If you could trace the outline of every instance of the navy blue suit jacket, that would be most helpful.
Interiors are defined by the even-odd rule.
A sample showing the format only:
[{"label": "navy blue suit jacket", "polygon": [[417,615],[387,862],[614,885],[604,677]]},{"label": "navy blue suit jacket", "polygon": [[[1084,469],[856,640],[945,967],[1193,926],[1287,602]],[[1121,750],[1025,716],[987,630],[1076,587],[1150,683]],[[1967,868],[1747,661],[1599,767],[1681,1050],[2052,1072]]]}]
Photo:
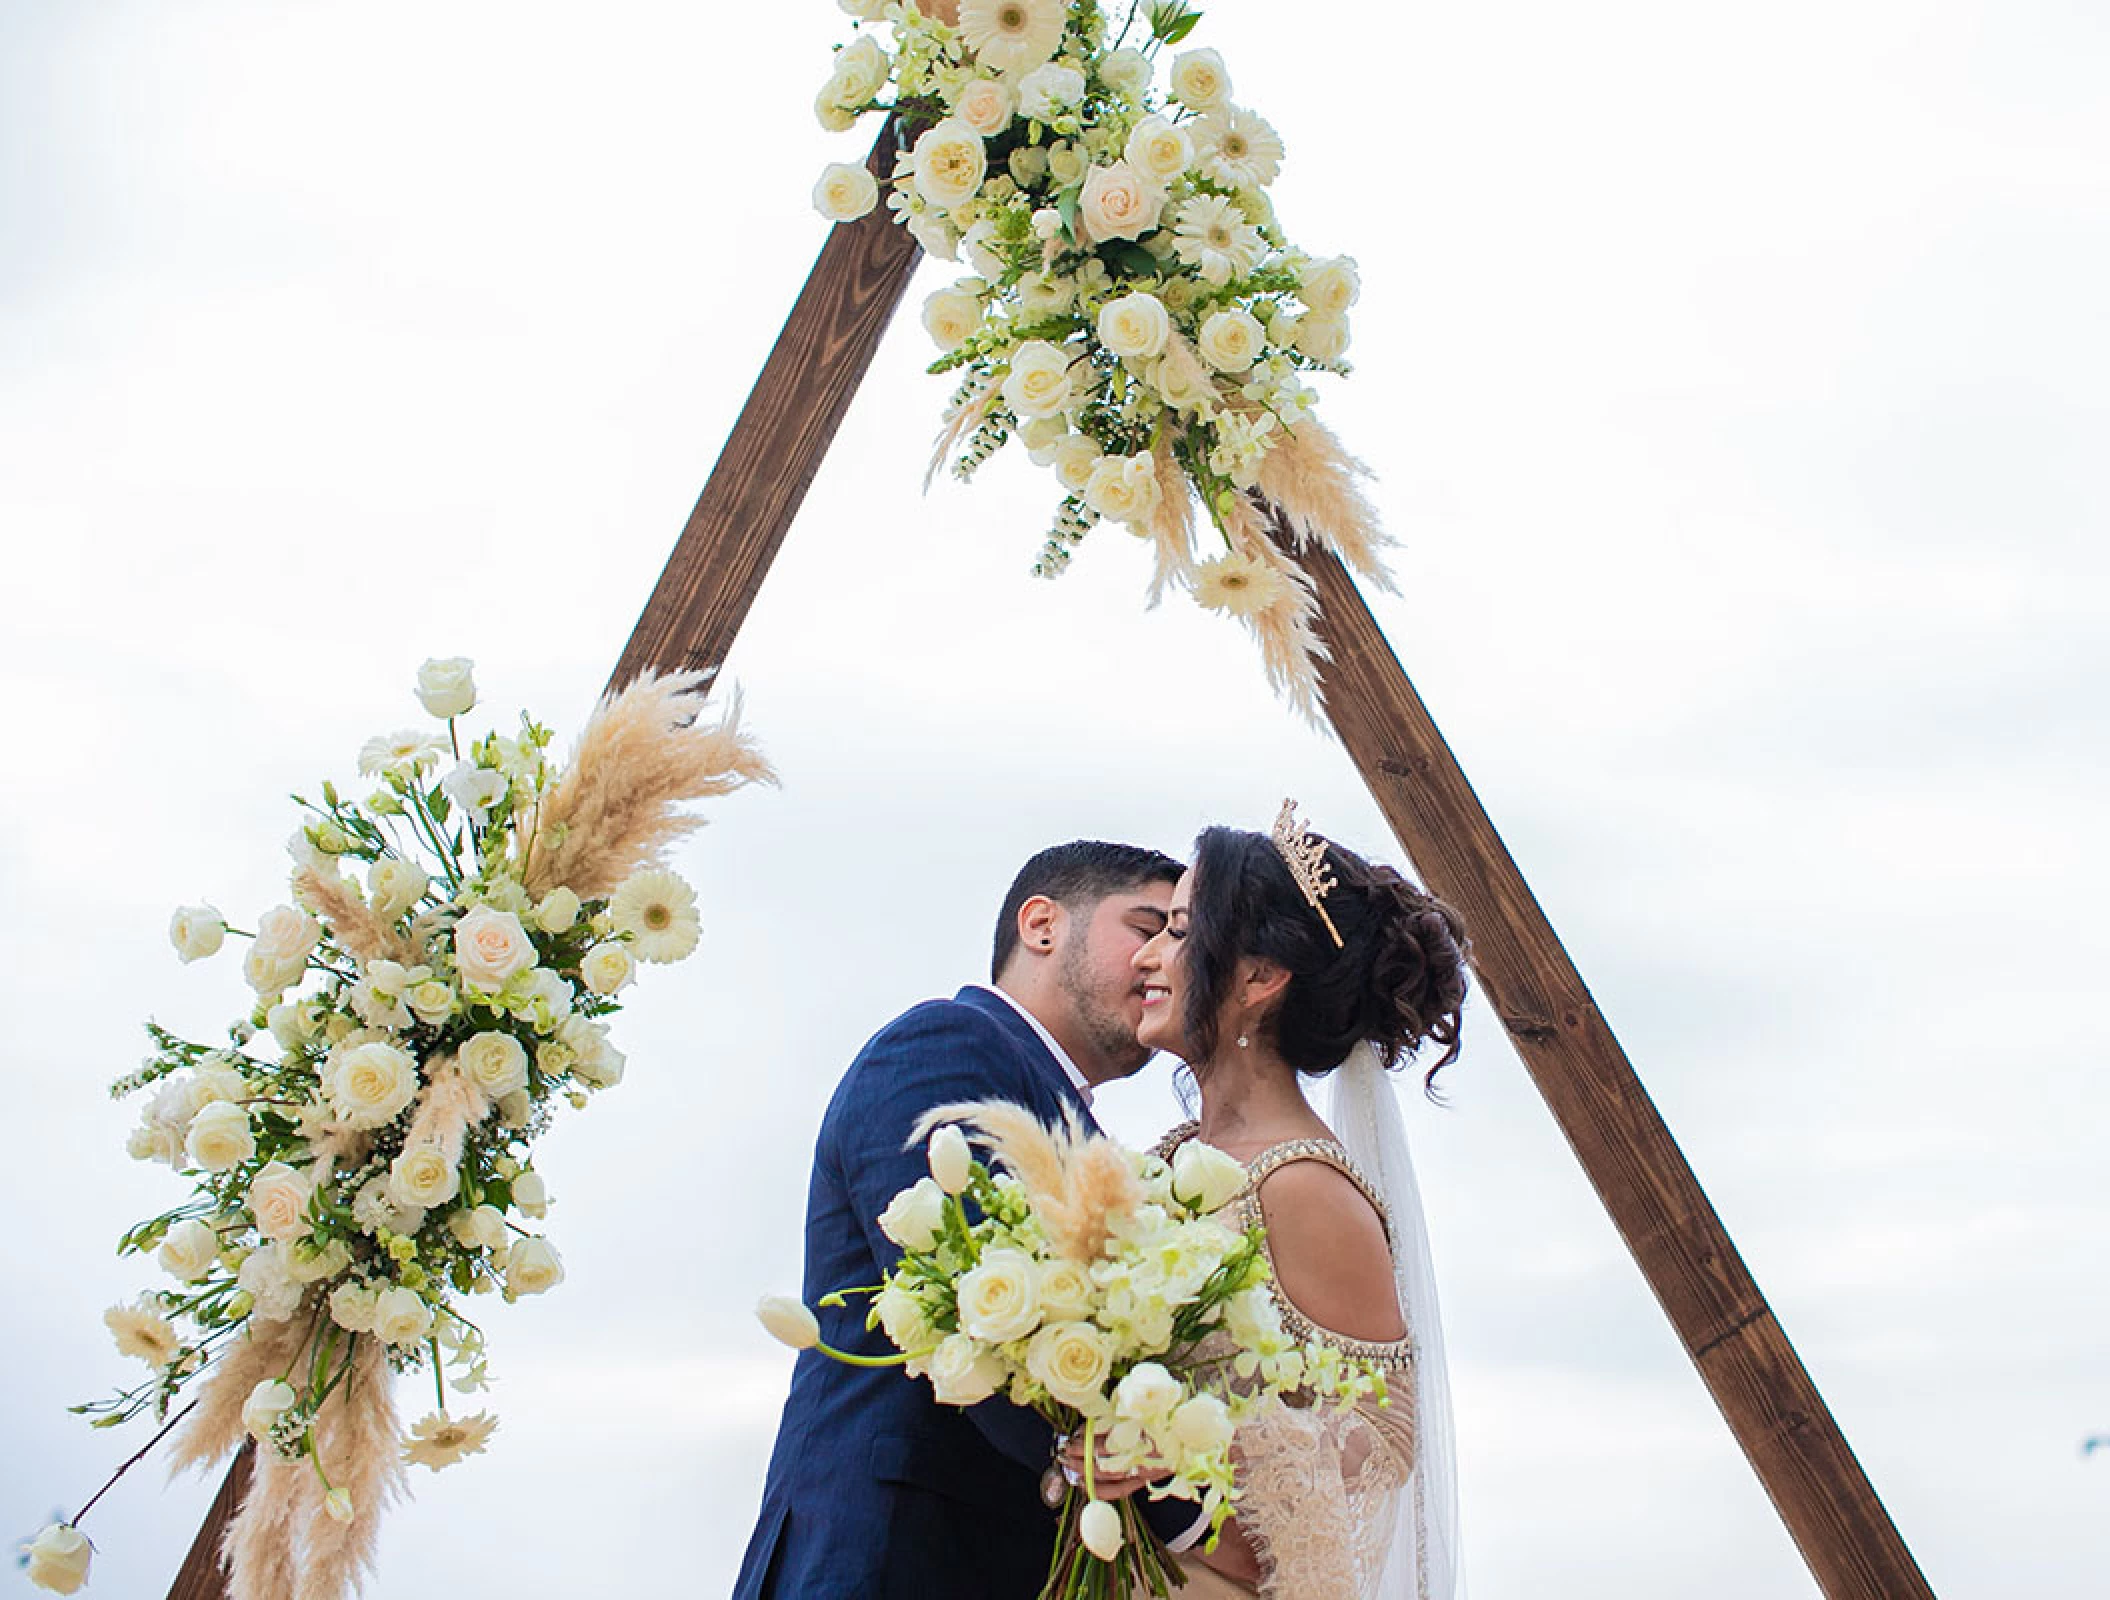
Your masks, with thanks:
[{"label": "navy blue suit jacket", "polygon": [[[997,1398],[967,1409],[936,1404],[927,1381],[907,1379],[898,1368],[851,1368],[810,1351],[799,1353],[768,1473],[761,1512],[743,1559],[734,1600],[1031,1600],[1045,1580],[1057,1523],[1037,1494],[1053,1441],[1040,1418]],[[900,1255],[875,1221],[892,1196],[927,1172],[924,1150],[903,1148],[915,1120],[940,1103],[990,1098],[1014,1100],[1051,1122],[1073,1107],[1090,1124],[1089,1110],[1034,1029],[1002,996],[970,987],[950,1001],[926,1001],[889,1024],[866,1045],[840,1082],[822,1123],[814,1158],[807,1214],[803,1297],[810,1306],[833,1290],[876,1284]],[[894,1354],[882,1331],[864,1326],[870,1299],[858,1295],[845,1308],[819,1310],[823,1340],[838,1349],[876,1355]],[[1166,1503],[1173,1532],[1193,1519],[1193,1507]]]}]

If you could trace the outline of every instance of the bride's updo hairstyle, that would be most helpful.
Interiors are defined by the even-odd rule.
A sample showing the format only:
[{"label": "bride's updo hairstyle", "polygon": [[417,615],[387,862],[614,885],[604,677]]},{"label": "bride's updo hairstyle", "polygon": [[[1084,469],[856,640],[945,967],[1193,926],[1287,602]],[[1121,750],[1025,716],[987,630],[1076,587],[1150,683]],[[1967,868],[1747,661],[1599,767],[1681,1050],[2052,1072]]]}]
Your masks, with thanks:
[{"label": "bride's updo hairstyle", "polygon": [[1339,1065],[1358,1041],[1370,1039],[1386,1067],[1397,1066],[1431,1040],[1445,1049],[1426,1075],[1425,1087],[1457,1056],[1466,986],[1466,933],[1457,913],[1387,866],[1372,864],[1335,843],[1326,842],[1324,861],[1336,881],[1322,903],[1343,941],[1338,949],[1272,840],[1260,833],[1211,826],[1197,838],[1187,936],[1184,945],[1186,1031],[1200,1061],[1214,1058],[1221,1010],[1242,957],[1262,957],[1291,974],[1278,1006],[1257,1024],[1289,1065],[1304,1074],[1325,1074]]}]

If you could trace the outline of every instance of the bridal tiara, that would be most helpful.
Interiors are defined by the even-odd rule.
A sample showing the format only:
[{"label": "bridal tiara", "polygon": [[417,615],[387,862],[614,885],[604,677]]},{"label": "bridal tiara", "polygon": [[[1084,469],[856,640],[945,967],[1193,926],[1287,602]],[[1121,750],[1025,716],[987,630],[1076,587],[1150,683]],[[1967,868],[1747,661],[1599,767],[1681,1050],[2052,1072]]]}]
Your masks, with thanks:
[{"label": "bridal tiara", "polygon": [[1323,903],[1326,896],[1336,885],[1334,874],[1325,862],[1326,840],[1312,836],[1295,814],[1297,801],[1286,798],[1271,830],[1270,838],[1307,902],[1320,918],[1337,949],[1344,948],[1344,942]]}]

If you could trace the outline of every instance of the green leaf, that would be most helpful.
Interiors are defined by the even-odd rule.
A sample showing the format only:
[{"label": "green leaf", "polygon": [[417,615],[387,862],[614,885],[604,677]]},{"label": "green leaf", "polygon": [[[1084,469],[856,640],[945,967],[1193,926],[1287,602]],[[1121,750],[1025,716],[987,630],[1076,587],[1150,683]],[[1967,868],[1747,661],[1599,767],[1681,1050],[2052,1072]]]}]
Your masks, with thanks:
[{"label": "green leaf", "polygon": [[1166,31],[1159,36],[1165,44],[1172,45],[1181,42],[1193,32],[1201,19],[1201,13],[1197,11],[1190,11],[1174,21]]}]

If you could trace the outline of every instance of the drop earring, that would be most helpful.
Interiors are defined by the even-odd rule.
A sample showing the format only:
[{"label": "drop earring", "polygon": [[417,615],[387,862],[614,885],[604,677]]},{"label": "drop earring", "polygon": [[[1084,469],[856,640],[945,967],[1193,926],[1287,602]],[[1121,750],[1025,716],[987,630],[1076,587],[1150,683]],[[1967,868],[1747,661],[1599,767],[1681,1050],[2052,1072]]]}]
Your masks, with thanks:
[{"label": "drop earring", "polygon": [[1237,1038],[1236,1043],[1239,1048],[1244,1049],[1249,1047],[1249,1040],[1245,1033],[1242,1032]]}]

